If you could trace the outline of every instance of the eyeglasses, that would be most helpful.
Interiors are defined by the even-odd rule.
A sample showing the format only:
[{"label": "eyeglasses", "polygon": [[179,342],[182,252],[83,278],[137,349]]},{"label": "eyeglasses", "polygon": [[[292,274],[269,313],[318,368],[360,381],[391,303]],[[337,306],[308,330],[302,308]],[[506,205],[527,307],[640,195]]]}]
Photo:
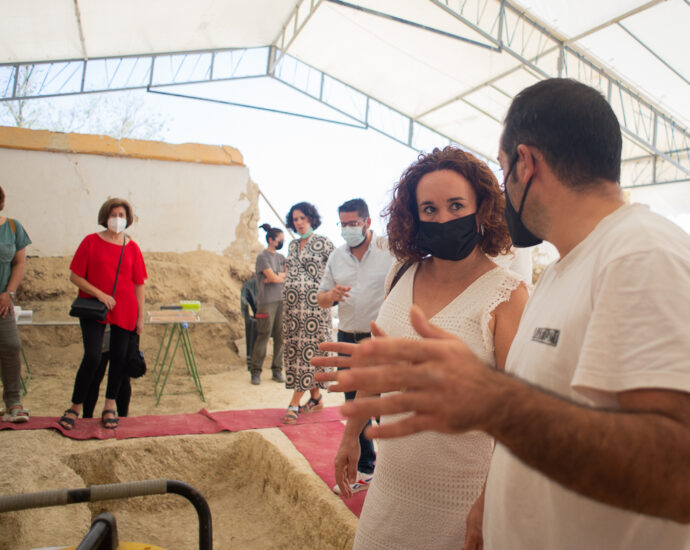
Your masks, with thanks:
[{"label": "eyeglasses", "polygon": [[358,220],[345,222],[338,222],[337,225],[339,227],[361,227],[365,222],[365,220],[359,219]]}]

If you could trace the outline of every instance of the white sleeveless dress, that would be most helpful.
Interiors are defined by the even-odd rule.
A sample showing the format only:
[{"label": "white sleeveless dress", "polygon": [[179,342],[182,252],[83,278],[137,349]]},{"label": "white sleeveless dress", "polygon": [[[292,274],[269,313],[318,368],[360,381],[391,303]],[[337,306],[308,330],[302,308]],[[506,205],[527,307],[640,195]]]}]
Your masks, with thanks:
[{"label": "white sleeveless dress", "polygon": [[[461,548],[464,541],[467,513],[480,494],[486,478],[494,441],[483,432],[474,431],[458,435],[449,435],[426,431],[414,435],[388,440],[379,440],[375,474],[364,503],[356,534],[354,546],[356,550]],[[480,359],[495,368],[493,335],[489,327],[491,314],[522,282],[518,275],[500,266],[482,275],[431,319],[432,323],[461,338]],[[409,312],[412,305],[414,278],[418,264],[414,264],[404,273],[382,305],[376,322],[388,336],[419,339],[409,321]],[[399,419],[404,415],[382,416],[381,424]],[[397,271],[399,264],[391,270],[391,275]]]}]

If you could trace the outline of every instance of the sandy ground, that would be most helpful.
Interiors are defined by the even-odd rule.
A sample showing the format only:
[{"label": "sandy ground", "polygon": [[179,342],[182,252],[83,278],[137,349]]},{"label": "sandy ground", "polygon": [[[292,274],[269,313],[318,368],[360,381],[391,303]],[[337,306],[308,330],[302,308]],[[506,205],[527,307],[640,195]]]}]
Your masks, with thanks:
[{"label": "sandy ground", "polygon": [[[9,494],[156,478],[180,479],[198,488],[208,499],[214,519],[214,548],[350,548],[357,519],[317,476],[278,428],[211,435],[177,436],[119,441],[73,441],[52,430],[0,431],[0,493]],[[217,410],[286,407],[291,392],[271,380],[268,357],[261,386],[251,386],[244,359],[239,355],[235,341],[243,337],[243,323],[239,310],[239,293],[243,279],[250,273],[246,266],[233,266],[229,259],[204,252],[182,254],[145,254],[149,276],[147,296],[159,304],[195,298],[220,310],[229,323],[193,326],[190,330],[206,399],[202,403],[178,353],[161,404],[156,407],[151,374],[134,381],[130,415],[189,413],[200,409]],[[197,518],[192,506],[179,496],[166,495],[90,504],[81,504],[10,513],[0,515],[0,550],[77,544],[94,517],[106,509],[116,515],[121,540],[146,542],[170,549],[198,548]],[[33,376],[23,403],[37,416],[58,416],[69,404],[75,374],[82,352],[78,325],[19,328]],[[68,258],[29,258],[25,280],[18,295],[20,306],[54,318],[62,318],[75,292],[67,280]],[[162,335],[161,326],[147,326],[141,344],[151,367]],[[327,406],[342,403],[342,395],[324,393]]]}]

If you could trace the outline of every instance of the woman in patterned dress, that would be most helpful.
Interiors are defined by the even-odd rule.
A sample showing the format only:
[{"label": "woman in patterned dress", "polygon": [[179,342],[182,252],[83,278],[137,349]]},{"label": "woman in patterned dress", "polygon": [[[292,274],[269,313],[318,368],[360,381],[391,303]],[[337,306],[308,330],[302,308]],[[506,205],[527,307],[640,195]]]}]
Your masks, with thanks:
[{"label": "woman in patterned dress", "polygon": [[[286,278],[283,289],[283,316],[284,364],[286,376],[286,387],[293,390],[292,398],[283,419],[284,424],[294,424],[300,412],[310,412],[324,408],[320,389],[327,385],[313,381],[316,368],[310,365],[310,359],[315,355],[322,355],[318,348],[320,343],[331,340],[332,323],[330,310],[319,308],[316,297],[328,258],[334,249],[332,242],[326,237],[313,232],[321,224],[321,218],[314,206],[306,202],[301,202],[291,207],[286,219],[286,226],[300,235],[289,244],[286,272]],[[305,405],[300,406],[300,400],[306,391],[310,391],[310,398]]]}]

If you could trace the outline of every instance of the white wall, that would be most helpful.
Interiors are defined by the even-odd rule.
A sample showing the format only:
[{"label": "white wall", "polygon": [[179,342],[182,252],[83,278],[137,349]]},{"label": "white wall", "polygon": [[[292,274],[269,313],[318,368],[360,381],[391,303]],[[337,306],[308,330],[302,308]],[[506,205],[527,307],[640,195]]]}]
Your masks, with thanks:
[{"label": "white wall", "polygon": [[119,157],[0,148],[0,183],[7,194],[4,215],[20,220],[34,243],[26,250],[29,255],[44,256],[71,256],[85,235],[101,229],[97,222],[98,210],[104,201],[112,197],[126,198],[133,205],[135,222],[128,231],[144,251],[183,252],[201,249],[223,254],[246,229],[240,226],[240,216],[252,206],[247,197],[249,176],[247,167]]}]

